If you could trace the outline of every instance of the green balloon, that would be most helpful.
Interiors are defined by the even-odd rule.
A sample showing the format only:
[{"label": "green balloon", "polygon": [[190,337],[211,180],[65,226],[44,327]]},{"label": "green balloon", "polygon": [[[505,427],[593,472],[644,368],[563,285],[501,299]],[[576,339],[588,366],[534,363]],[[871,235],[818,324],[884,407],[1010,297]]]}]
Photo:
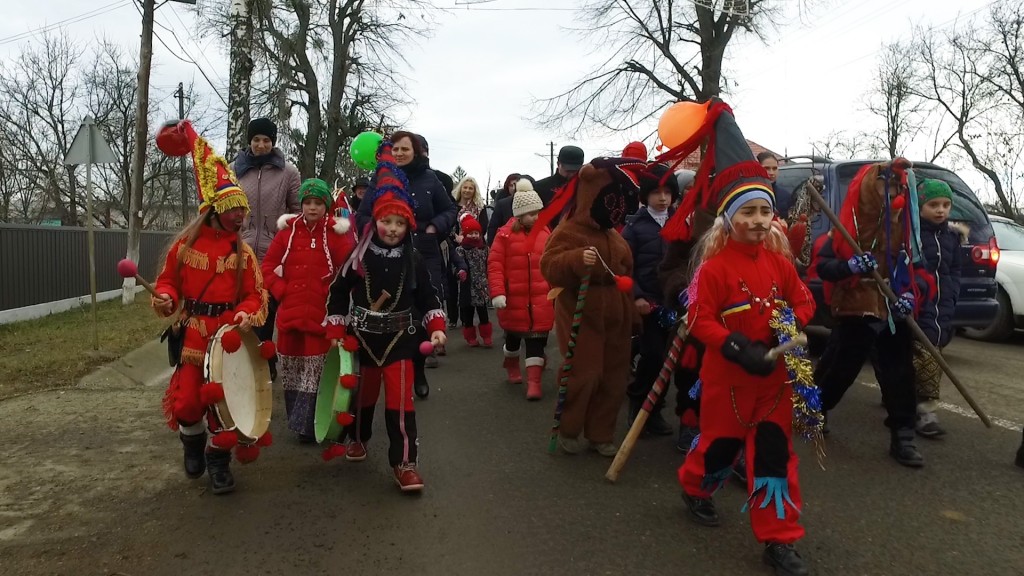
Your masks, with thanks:
[{"label": "green balloon", "polygon": [[353,140],[350,146],[350,155],[355,164],[360,168],[364,170],[373,170],[376,166],[376,154],[379,147],[383,140],[382,135],[372,131],[368,131],[360,134]]}]

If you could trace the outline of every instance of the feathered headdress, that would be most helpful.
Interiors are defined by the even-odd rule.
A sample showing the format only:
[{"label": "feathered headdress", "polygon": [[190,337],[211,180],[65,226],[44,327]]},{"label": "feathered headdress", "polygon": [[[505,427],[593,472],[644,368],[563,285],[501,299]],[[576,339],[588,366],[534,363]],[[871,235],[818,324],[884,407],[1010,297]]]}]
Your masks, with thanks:
[{"label": "feathered headdress", "polygon": [[239,186],[236,176],[224,158],[215,153],[207,141],[196,132],[189,120],[167,122],[161,127],[156,137],[157,147],[168,156],[177,157],[184,156],[191,151],[200,203],[199,207],[200,213],[212,206],[216,212],[222,214],[233,208],[244,208],[248,213],[249,207],[246,195]]}]

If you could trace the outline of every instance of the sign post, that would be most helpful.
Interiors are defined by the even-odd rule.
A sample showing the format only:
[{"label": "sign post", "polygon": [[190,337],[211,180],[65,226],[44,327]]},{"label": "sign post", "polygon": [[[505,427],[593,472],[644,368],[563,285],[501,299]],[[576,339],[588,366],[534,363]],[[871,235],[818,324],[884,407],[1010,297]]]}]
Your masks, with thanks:
[{"label": "sign post", "polygon": [[78,131],[64,160],[65,165],[86,165],[86,178],[87,234],[90,290],[93,322],[92,335],[94,350],[99,350],[98,335],[97,302],[97,291],[95,257],[94,223],[92,201],[92,164],[97,163],[116,163],[116,159],[110,147],[101,134],[99,128],[92,117],[86,117]]}]

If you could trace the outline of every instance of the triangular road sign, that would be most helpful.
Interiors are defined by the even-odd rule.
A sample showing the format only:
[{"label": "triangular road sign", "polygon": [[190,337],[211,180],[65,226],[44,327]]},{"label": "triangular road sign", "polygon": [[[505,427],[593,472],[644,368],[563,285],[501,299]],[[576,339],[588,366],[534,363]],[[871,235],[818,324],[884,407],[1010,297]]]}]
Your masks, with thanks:
[{"label": "triangular road sign", "polygon": [[78,131],[64,160],[65,165],[98,164],[107,164],[116,163],[116,159],[109,145],[103,137],[93,118],[87,116]]}]

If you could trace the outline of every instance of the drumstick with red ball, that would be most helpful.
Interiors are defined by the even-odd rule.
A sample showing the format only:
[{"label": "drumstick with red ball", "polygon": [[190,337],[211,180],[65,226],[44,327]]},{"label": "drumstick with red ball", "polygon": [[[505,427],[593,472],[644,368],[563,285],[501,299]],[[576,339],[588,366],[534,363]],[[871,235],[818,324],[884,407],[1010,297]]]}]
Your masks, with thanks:
[{"label": "drumstick with red ball", "polygon": [[136,281],[140,284],[150,293],[157,298],[163,298],[158,294],[153,286],[138,273],[137,263],[127,258],[120,260],[117,266],[118,274],[123,278],[129,278],[134,277]]}]

